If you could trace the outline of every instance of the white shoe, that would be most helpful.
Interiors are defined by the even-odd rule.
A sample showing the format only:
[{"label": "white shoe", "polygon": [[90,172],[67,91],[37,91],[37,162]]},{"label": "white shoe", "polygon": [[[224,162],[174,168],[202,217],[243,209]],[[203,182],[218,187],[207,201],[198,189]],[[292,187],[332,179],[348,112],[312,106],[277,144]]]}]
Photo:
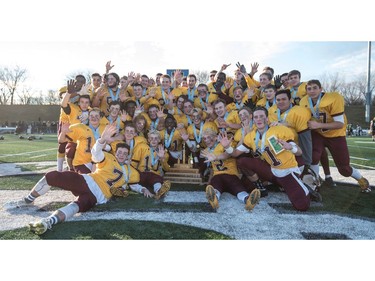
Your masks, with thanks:
[{"label": "white shoe", "polygon": [[4,209],[7,210],[19,208],[30,206],[33,204],[31,203],[27,203],[24,199],[20,199],[22,200],[10,201],[4,204]]},{"label": "white shoe", "polygon": [[46,232],[47,230],[52,228],[52,225],[50,221],[50,218],[44,218],[37,222],[29,223],[29,227],[30,231],[38,235],[40,235]]}]

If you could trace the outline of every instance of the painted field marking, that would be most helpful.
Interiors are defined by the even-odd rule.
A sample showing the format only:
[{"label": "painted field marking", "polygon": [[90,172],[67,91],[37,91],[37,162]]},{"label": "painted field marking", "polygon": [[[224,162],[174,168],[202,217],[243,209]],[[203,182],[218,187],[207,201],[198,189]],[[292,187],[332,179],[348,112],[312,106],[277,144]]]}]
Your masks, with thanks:
[{"label": "painted field marking", "polygon": [[374,170],[375,170],[375,167],[368,166],[354,163],[350,163],[353,167],[353,165],[356,166],[367,168]]},{"label": "painted field marking", "polygon": [[47,155],[48,154],[43,154],[41,155],[40,155],[29,157],[30,159],[35,158],[37,158],[42,157]]},{"label": "painted field marking", "polygon": [[56,148],[49,148],[51,149],[47,149],[35,151],[27,152],[15,154],[6,154],[0,155],[0,157],[5,157],[14,156],[25,155],[35,153],[41,152],[45,151],[56,150]]},{"label": "painted field marking", "polygon": [[[370,149],[375,150],[375,147],[365,147],[361,146],[361,148],[368,149]],[[357,147],[359,146],[353,145],[346,145],[349,147]]]},{"label": "painted field marking", "polygon": [[362,160],[368,161],[371,159],[362,158],[358,157],[350,156],[350,158]]}]

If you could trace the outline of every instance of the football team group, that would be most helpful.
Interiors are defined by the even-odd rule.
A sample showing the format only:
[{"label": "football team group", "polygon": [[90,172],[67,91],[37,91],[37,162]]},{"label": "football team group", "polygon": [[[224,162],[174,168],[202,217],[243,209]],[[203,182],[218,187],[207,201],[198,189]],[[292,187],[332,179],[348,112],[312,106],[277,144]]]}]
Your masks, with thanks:
[{"label": "football team group", "polygon": [[[196,75],[190,74],[185,78],[178,69],[171,75],[159,73],[153,78],[132,72],[122,77],[110,70],[114,67],[109,60],[104,76],[97,73],[91,74],[91,83],[86,84],[84,75],[78,75],[60,89],[61,105],[58,138],[57,169],[48,173],[36,184],[25,198],[7,203],[6,208],[23,208],[32,205],[36,198],[47,193],[52,186],[71,191],[76,197],[75,201],[59,209],[48,217],[29,224],[30,230],[39,235],[44,233],[55,224],[65,221],[79,212],[84,212],[99,204],[107,203],[113,196],[127,197],[129,189],[158,200],[167,194],[172,184],[163,178],[166,171],[179,163],[188,164],[198,170],[206,187],[206,197],[213,210],[219,208],[220,196],[227,191],[244,203],[246,210],[251,211],[262,197],[268,196],[268,190],[275,189],[285,192],[295,210],[304,211],[309,209],[311,200],[322,201],[319,191],[320,185],[335,186],[330,173],[327,149],[331,155],[340,174],[357,180],[361,193],[371,192],[369,182],[350,163],[346,137],[346,121],[343,96],[336,92],[325,92],[319,80],[301,81],[301,73],[297,70],[275,76],[272,67],[264,67],[258,81],[253,77],[258,71],[259,63],[253,63],[249,73],[243,64],[237,63],[233,77],[224,73],[229,65],[224,64],[219,71],[210,71],[210,82],[198,84]],[[319,176],[319,165],[324,169],[324,179]],[[63,165],[65,160],[67,164],[67,170]]]}]

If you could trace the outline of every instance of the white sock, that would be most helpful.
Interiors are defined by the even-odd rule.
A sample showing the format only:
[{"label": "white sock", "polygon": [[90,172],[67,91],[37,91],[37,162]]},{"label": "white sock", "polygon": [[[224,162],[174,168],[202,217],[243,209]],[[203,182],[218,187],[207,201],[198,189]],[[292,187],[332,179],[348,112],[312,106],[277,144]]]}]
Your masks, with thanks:
[{"label": "white sock", "polygon": [[160,184],[162,183],[155,183],[153,187],[154,188],[154,192],[157,193],[160,189],[162,185]]},{"label": "white sock", "polygon": [[352,173],[351,177],[352,177],[357,180],[360,180],[358,179],[362,178],[362,176],[360,172],[356,169],[352,167],[352,171],[353,169]]},{"label": "white sock", "polygon": [[73,202],[59,209],[58,211],[62,212],[65,216],[64,222],[65,221],[66,221],[70,218],[74,216],[79,210],[79,206],[75,203]]},{"label": "white sock", "polygon": [[319,165],[310,165],[310,168],[315,172],[318,177],[319,175]]},{"label": "white sock", "polygon": [[34,190],[35,191],[40,195],[43,195],[47,193],[50,189],[51,188],[47,183],[45,176],[43,176],[43,178],[39,180],[37,184],[34,187],[32,191]]},{"label": "white sock", "polygon": [[215,192],[218,200],[220,199],[221,195],[221,194],[218,190],[214,189]]},{"label": "white sock", "polygon": [[237,198],[242,202],[246,203],[245,200],[246,197],[250,195],[246,192],[245,191],[241,191],[243,192],[239,192],[237,195]]},{"label": "white sock", "polygon": [[65,157],[63,158],[57,158],[57,171],[62,172],[63,170],[63,165],[65,158]]}]

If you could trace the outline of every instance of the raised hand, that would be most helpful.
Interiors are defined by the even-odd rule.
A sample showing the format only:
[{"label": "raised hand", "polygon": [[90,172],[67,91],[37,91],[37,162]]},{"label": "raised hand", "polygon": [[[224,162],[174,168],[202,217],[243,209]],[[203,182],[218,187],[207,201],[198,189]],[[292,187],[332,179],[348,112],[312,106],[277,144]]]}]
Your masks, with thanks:
[{"label": "raised hand", "polygon": [[232,63],[228,64],[223,64],[221,68],[221,71],[223,71],[227,69],[231,64]]},{"label": "raised hand", "polygon": [[228,148],[230,145],[233,139],[233,135],[229,140],[227,134],[227,132],[226,131],[222,131],[219,133],[219,137],[221,145],[225,148]]},{"label": "raised hand", "polygon": [[134,81],[135,79],[135,73],[133,72],[129,72],[128,75],[128,82],[130,86]]},{"label": "raised hand", "polygon": [[116,126],[116,122],[113,122],[113,123],[106,126],[102,133],[101,138],[103,140],[106,142],[110,140],[111,136],[117,133],[118,131],[117,127]]},{"label": "raised hand", "polygon": [[121,113],[120,118],[122,122],[123,122],[127,121],[129,117],[128,113],[124,110],[122,110]]},{"label": "raised hand", "polygon": [[88,90],[91,86],[90,82],[89,84],[84,85],[78,93],[80,95],[86,95],[90,94],[88,92]]},{"label": "raised hand", "polygon": [[67,81],[67,92],[68,94],[72,94],[76,93],[76,81],[73,79],[71,79]]},{"label": "raised hand", "polygon": [[258,72],[259,63],[255,62],[256,63],[251,64],[251,76],[252,76],[257,72]]},{"label": "raised hand", "polygon": [[244,65],[242,64],[239,63],[241,62],[237,62],[236,66],[237,66],[241,73],[246,73],[246,69]]},{"label": "raised hand", "polygon": [[201,151],[201,156],[203,156],[203,157],[207,159],[204,162],[206,163],[211,162],[216,160],[216,156],[211,152],[210,153],[208,149],[205,149]]},{"label": "raised hand", "polygon": [[113,65],[111,65],[111,61],[108,61],[106,64],[106,74],[108,74],[110,70],[115,66]]},{"label": "raised hand", "polygon": [[163,144],[159,144],[158,147],[157,155],[161,160],[164,159],[165,155],[165,150]]},{"label": "raised hand", "polygon": [[277,90],[278,89],[282,86],[281,78],[280,75],[276,75],[274,78],[274,84]]},{"label": "raised hand", "polygon": [[163,118],[164,117],[163,108],[162,109],[157,111],[157,117],[159,118]]}]

